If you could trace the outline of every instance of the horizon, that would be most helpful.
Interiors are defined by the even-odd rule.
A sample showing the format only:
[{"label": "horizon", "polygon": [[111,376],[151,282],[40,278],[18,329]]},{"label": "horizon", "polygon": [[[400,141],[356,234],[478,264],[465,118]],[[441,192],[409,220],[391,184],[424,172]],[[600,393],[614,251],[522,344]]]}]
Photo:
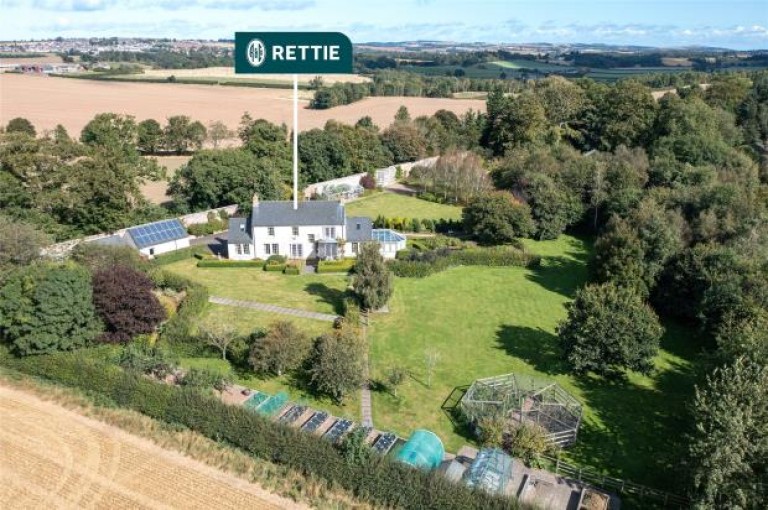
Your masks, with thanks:
[{"label": "horizon", "polygon": [[356,44],[425,41],[521,45],[529,44],[634,46],[666,49],[715,48],[739,51],[768,49],[768,7],[762,2],[750,0],[724,1],[677,0],[673,2],[612,0],[573,2],[550,0],[535,2],[528,0],[507,1],[489,0],[473,3],[471,9],[461,0],[391,0],[349,5],[341,0],[269,0],[255,3],[244,0],[125,0],[3,0],[0,31],[6,41],[45,40],[57,38],[111,37],[219,40],[232,38],[235,31],[342,31]]}]

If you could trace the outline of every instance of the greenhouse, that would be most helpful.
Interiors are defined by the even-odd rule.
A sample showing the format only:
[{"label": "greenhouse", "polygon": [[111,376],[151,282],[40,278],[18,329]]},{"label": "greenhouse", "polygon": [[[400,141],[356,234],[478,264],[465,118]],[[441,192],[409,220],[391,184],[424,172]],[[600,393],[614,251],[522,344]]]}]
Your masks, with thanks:
[{"label": "greenhouse", "polygon": [[551,442],[562,447],[571,445],[576,439],[582,416],[582,404],[554,382],[540,380],[532,377],[514,374],[475,380],[459,402],[459,407],[467,419],[476,426],[483,418],[499,418],[507,420],[510,425],[525,423],[535,424],[541,427]]},{"label": "greenhouse", "polygon": [[399,450],[395,456],[396,460],[415,467],[427,470],[435,469],[441,465],[445,452],[442,442],[439,437],[430,431],[423,429],[419,429],[414,432],[404,446]]},{"label": "greenhouse", "polygon": [[504,493],[511,476],[512,470],[512,458],[503,451],[497,448],[481,450],[468,470],[464,473],[464,478],[467,485],[474,488],[478,488],[493,493]]}]

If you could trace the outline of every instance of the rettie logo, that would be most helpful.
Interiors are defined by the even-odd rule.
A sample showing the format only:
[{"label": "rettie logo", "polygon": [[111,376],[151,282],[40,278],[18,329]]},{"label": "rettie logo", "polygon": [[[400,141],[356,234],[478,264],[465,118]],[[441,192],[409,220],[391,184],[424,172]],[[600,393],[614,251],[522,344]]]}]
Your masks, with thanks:
[{"label": "rettie logo", "polygon": [[352,57],[353,49],[349,38],[339,32],[300,32],[296,33],[266,32],[236,32],[235,37],[235,73],[274,74],[340,74],[353,72]]},{"label": "rettie logo", "polygon": [[266,52],[264,44],[261,40],[257,39],[253,39],[248,43],[247,50],[247,54],[246,54],[248,61],[252,66],[257,67],[261,66],[265,60]]}]

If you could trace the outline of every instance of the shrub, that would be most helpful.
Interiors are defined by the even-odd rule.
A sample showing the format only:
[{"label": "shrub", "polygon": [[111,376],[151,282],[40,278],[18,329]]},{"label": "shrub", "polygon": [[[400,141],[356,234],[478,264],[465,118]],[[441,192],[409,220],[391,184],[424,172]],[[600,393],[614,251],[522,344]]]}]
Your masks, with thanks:
[{"label": "shrub", "polygon": [[355,259],[340,259],[342,260],[321,261],[319,262],[317,270],[318,273],[325,273],[348,272],[354,267],[355,263]]},{"label": "shrub", "polygon": [[296,265],[290,264],[286,266],[284,270],[284,274],[289,275],[299,275],[301,272],[300,268]]},{"label": "shrub", "polygon": [[298,369],[307,358],[311,347],[310,338],[290,321],[278,321],[271,325],[263,336],[259,334],[254,340],[248,359],[250,365],[257,373],[281,376],[286,371]]},{"label": "shrub", "polygon": [[267,258],[267,263],[270,263],[283,264],[287,262],[287,260],[286,256],[280,255],[272,255]]},{"label": "shrub", "polygon": [[361,313],[359,303],[355,295],[346,295],[342,301],[343,313],[344,318],[349,325],[354,326],[359,326],[360,324]]},{"label": "shrub", "polygon": [[264,263],[259,260],[248,260],[242,261],[221,259],[223,260],[215,259],[204,259],[197,262],[196,266],[202,268],[229,268],[256,267],[261,268]]},{"label": "shrub", "polygon": [[221,391],[231,384],[229,378],[224,374],[211,370],[196,368],[191,368],[182,376],[179,382],[183,386],[187,386],[205,390],[210,389],[215,389]]},{"label": "shrub", "polygon": [[264,265],[264,269],[265,271],[276,272],[282,272],[286,269],[286,264],[270,262],[268,262]]},{"label": "shrub", "polygon": [[406,249],[397,250],[395,258],[398,260],[408,260],[410,257],[411,250],[406,248]]},{"label": "shrub", "polygon": [[369,190],[375,189],[377,184],[374,176],[370,173],[366,173],[366,174],[362,176],[359,183],[364,189]]},{"label": "shrub", "polygon": [[493,248],[470,248],[458,250],[454,250],[447,248],[439,248],[425,251],[411,250],[406,253],[399,253],[396,260],[388,262],[388,266],[397,277],[425,277],[453,266],[463,265],[537,267],[540,263],[541,259],[538,255],[532,254],[510,247],[495,247]]}]

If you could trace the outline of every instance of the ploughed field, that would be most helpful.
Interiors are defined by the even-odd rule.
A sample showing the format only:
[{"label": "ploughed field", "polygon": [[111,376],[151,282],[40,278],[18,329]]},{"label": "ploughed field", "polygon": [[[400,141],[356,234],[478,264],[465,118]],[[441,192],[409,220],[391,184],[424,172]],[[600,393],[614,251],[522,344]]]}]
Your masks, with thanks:
[{"label": "ploughed field", "polygon": [[168,451],[118,429],[20,391],[0,386],[0,413],[2,420],[0,431],[0,508],[183,508],[187,509],[232,508],[276,509],[305,507],[267,492],[257,486],[221,472],[177,453]]},{"label": "ploughed field", "polygon": [[[60,123],[74,136],[78,136],[83,127],[98,113],[110,112],[134,115],[138,121],[153,118],[164,124],[167,117],[174,115],[187,115],[206,124],[212,121],[223,121],[231,130],[236,128],[243,113],[247,111],[255,118],[262,118],[277,123],[292,124],[292,90],[283,89],[154,83],[113,82],[14,74],[0,75],[0,124],[5,124],[12,118],[25,117],[33,123],[39,132],[52,129]],[[301,109],[299,116],[299,130],[322,128],[329,119],[351,124],[368,114],[378,126],[385,127],[391,123],[398,108],[402,105],[407,107],[412,117],[432,114],[443,108],[460,114],[470,109],[485,111],[485,101],[469,99],[402,97],[371,97],[355,103],[326,110]],[[309,100],[300,100],[300,106],[305,109]]]}]

